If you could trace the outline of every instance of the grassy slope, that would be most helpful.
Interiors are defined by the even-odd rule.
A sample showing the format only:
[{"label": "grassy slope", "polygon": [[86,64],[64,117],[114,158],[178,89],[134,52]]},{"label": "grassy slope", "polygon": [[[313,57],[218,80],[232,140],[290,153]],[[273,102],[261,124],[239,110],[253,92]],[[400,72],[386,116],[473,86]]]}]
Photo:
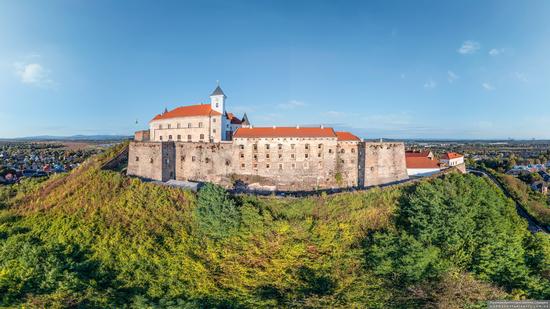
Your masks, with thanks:
[{"label": "grassy slope", "polygon": [[[461,271],[446,273],[433,288],[427,281],[416,287],[438,292],[431,296],[404,295],[402,290],[393,290],[387,276],[381,276],[367,265],[365,239],[375,231],[396,231],[395,216],[406,190],[391,189],[298,199],[260,198],[245,196],[238,199],[241,220],[237,231],[219,239],[206,237],[200,232],[194,212],[197,202],[197,196],[186,191],[149,184],[98,168],[112,153],[95,159],[70,174],[38,184],[21,184],[15,197],[3,191],[4,210],[0,210],[0,253],[5,255],[0,265],[0,289],[5,295],[0,304],[11,305],[26,303],[32,306],[64,307],[76,304],[93,307],[131,305],[135,307],[146,307],[154,303],[161,306],[209,306],[244,307],[275,306],[386,307],[397,297],[405,304],[409,298],[430,297],[445,305],[440,295],[458,288],[468,292],[466,303],[493,296],[504,297],[508,294]],[[450,294],[449,300],[457,296]]]}]

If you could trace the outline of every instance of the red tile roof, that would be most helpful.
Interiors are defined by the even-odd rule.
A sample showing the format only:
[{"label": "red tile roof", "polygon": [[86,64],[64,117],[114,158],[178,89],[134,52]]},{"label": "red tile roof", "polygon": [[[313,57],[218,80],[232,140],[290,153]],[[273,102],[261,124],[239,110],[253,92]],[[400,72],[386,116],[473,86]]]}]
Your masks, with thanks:
[{"label": "red tile roof", "polygon": [[439,167],[438,161],[429,159],[430,158],[424,157],[406,157],[406,167],[409,169],[438,169]]},{"label": "red tile roof", "polygon": [[360,138],[359,138],[351,133],[350,132],[338,131],[336,132],[335,132],[337,136],[337,140],[340,141],[360,141]]},{"label": "red tile roof", "polygon": [[428,157],[430,155],[430,151],[406,151],[405,154],[406,157]]},{"label": "red tile roof", "polygon": [[442,159],[448,160],[463,157],[463,155],[453,152],[447,152],[449,153],[445,153],[442,155]]},{"label": "red tile roof", "polygon": [[278,137],[336,137],[335,131],[331,128],[307,127],[302,128],[292,127],[256,127],[252,128],[238,128],[235,132],[233,138],[250,138],[271,137],[269,138]]},{"label": "red tile roof", "polygon": [[222,114],[212,109],[210,104],[198,104],[196,105],[192,105],[179,107],[167,112],[158,115],[154,117],[151,121],[165,119],[182,117],[197,116],[216,116]]}]

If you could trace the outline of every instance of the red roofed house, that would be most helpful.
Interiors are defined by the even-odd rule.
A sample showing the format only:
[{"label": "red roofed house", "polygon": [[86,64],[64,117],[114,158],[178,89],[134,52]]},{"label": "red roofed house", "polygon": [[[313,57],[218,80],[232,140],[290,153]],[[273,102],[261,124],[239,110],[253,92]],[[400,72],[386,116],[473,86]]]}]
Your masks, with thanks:
[{"label": "red roofed house", "polygon": [[[176,141],[199,142],[213,142],[228,141],[232,139],[233,134],[238,128],[250,125],[246,114],[241,120],[232,113],[227,112],[225,106],[226,96],[218,85],[210,96],[210,104],[199,104],[179,107],[169,111],[167,109],[161,114],[156,115],[149,123],[149,139],[152,141]],[[135,136],[135,140],[144,140],[145,134],[141,133]]]},{"label": "red roofed house", "polygon": [[442,164],[443,164],[449,167],[456,166],[462,164],[464,164],[464,156],[460,154],[453,152],[447,152],[442,155],[440,160]]},{"label": "red roofed house", "polygon": [[406,164],[407,172],[408,176],[414,176],[419,177],[432,175],[440,171],[440,165],[438,161],[427,157],[415,156],[408,156],[406,153]]},{"label": "red roofed house", "polygon": [[434,159],[434,156],[432,152],[433,151],[427,150],[422,151],[418,150],[410,150],[405,152],[406,157],[426,157],[430,159]]}]

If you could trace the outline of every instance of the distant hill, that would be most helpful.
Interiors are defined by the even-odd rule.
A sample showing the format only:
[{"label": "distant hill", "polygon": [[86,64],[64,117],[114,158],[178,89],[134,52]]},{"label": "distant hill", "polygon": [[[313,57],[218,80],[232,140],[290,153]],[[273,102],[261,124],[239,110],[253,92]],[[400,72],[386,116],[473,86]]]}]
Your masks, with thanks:
[{"label": "distant hill", "polygon": [[104,141],[109,140],[107,141],[123,140],[130,139],[132,136],[118,135],[80,135],[64,136],[44,135],[39,136],[35,136],[23,137],[7,139],[0,139],[0,140],[17,141],[95,141],[99,140]]},{"label": "distant hill", "polygon": [[207,184],[197,193],[141,181],[101,167],[117,155],[125,144],[120,144],[89,160],[69,173],[57,175],[48,179],[29,179],[12,186],[0,186],[0,307],[17,308],[360,308],[485,308],[487,299],[550,299],[550,239],[544,233],[530,234],[525,221],[517,215],[514,204],[486,179],[471,175],[453,174],[396,187],[348,193],[297,198],[258,197],[246,195],[232,196],[220,187]]}]

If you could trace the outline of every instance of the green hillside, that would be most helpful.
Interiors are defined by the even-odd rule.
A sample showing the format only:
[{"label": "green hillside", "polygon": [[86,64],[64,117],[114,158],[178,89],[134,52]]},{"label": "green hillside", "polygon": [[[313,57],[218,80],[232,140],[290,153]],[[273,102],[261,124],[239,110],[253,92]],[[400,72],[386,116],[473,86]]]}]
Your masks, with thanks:
[{"label": "green hillside", "polygon": [[525,222],[516,214],[514,206],[492,183],[474,176],[454,174],[404,187],[297,199],[247,196],[232,197],[219,187],[207,185],[198,194],[142,182],[99,167],[118,151],[114,149],[69,173],[43,182],[29,181],[10,187],[0,187],[0,305],[7,307],[193,308],[202,307],[242,308],[283,307],[434,308],[482,308],[486,299],[550,299],[550,240],[547,235],[529,233]]}]

